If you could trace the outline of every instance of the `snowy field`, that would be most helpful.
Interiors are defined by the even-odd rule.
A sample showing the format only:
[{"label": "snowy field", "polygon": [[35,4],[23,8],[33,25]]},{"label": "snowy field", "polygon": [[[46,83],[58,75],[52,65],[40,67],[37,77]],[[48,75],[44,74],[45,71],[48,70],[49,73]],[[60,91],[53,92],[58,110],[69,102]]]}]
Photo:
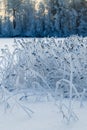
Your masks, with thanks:
[{"label": "snowy field", "polygon": [[41,103],[35,103],[31,104],[31,103],[27,105],[26,103],[25,103],[34,113],[31,114],[31,118],[28,117],[19,106],[15,105],[15,106],[12,112],[10,111],[6,113],[4,113],[2,108],[0,108],[0,130],[78,130],[87,130],[87,103],[85,103],[83,108],[80,108],[78,102],[75,105],[74,111],[77,113],[79,120],[77,121],[73,121],[72,123],[68,124],[65,122],[59,110],[54,103],[55,102],[45,102]]},{"label": "snowy field", "polygon": [[[0,130],[87,130],[87,72],[87,38],[83,39],[78,37],[70,38],[72,39],[68,39],[63,43],[64,39],[41,39],[43,40],[37,39],[26,39],[22,40],[18,39],[0,39],[0,56],[1,54],[0,61]],[[73,42],[74,46],[71,46]],[[69,43],[69,47],[68,44],[66,44]]]}]

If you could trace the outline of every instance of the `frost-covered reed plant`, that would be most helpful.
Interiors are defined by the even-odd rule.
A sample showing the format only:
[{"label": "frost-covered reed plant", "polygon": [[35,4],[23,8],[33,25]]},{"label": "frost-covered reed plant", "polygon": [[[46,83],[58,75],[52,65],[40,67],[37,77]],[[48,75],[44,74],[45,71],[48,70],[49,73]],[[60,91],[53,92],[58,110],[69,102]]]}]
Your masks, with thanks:
[{"label": "frost-covered reed plant", "polygon": [[[4,89],[14,95],[16,95],[20,93],[20,97],[16,100],[20,101],[25,100],[34,102],[39,101],[50,101],[59,100],[61,96],[61,103],[63,99],[69,99],[68,113],[69,115],[68,119],[70,122],[72,115],[72,98],[81,100],[81,104],[84,104],[82,103],[87,94],[86,88],[87,78],[87,48],[87,39],[85,38],[80,37],[76,36],[73,36],[68,38],[62,39],[53,38],[35,39],[37,38],[29,39],[22,38],[20,39],[14,39],[14,49],[12,54],[7,45],[5,48],[1,49],[0,64],[0,73],[1,77],[0,80],[1,88],[1,92],[3,92],[3,88]],[[3,93],[7,95],[5,91]],[[64,106],[67,104],[63,105]]]}]

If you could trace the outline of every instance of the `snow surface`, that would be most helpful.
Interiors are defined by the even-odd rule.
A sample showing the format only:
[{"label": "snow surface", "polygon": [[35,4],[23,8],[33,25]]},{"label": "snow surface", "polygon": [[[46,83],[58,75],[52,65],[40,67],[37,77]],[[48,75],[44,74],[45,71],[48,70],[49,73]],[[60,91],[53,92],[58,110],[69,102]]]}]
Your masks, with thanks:
[{"label": "snow surface", "polygon": [[79,120],[75,122],[68,124],[65,122],[64,121],[59,110],[54,103],[54,102],[42,102],[26,104],[26,101],[25,103],[30,109],[34,111],[34,112],[31,116],[31,118],[28,117],[22,110],[19,106],[15,105],[14,109],[11,111],[9,111],[6,113],[3,112],[3,107],[0,108],[0,130],[84,130],[82,129],[87,130],[87,112],[87,104],[86,102],[83,108],[81,108],[79,107],[79,103],[77,102],[74,107],[74,110],[77,114],[79,118]]}]

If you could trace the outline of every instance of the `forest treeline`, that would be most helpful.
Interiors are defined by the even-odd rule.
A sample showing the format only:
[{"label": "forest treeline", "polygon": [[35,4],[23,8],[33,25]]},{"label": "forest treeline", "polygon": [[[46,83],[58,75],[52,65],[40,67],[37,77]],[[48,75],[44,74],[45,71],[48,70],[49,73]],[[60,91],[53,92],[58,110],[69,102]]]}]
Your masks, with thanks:
[{"label": "forest treeline", "polygon": [[0,2],[1,6],[0,7],[0,37],[42,37],[52,37],[50,36],[57,37],[66,37],[72,35],[76,35],[87,36],[87,0],[14,0],[5,0]]}]

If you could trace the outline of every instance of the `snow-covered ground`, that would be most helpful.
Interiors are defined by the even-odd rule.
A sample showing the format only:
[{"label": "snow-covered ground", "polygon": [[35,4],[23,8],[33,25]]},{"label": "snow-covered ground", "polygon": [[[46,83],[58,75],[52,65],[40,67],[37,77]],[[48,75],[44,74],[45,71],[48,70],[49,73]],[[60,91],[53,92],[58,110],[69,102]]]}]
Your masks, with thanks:
[{"label": "snow-covered ground", "polygon": [[78,116],[79,120],[77,121],[73,121],[72,123],[68,124],[66,123],[62,117],[62,116],[58,108],[54,103],[55,102],[45,102],[41,103],[40,102],[36,103],[32,103],[26,104],[25,102],[25,105],[31,109],[34,113],[31,114],[31,118],[28,117],[21,108],[17,105],[16,104],[12,111],[11,110],[6,113],[3,112],[3,108],[1,106],[0,111],[0,130],[87,130],[87,103],[85,103],[83,108],[81,108],[79,107],[79,103],[77,102],[74,107],[74,110]]}]

